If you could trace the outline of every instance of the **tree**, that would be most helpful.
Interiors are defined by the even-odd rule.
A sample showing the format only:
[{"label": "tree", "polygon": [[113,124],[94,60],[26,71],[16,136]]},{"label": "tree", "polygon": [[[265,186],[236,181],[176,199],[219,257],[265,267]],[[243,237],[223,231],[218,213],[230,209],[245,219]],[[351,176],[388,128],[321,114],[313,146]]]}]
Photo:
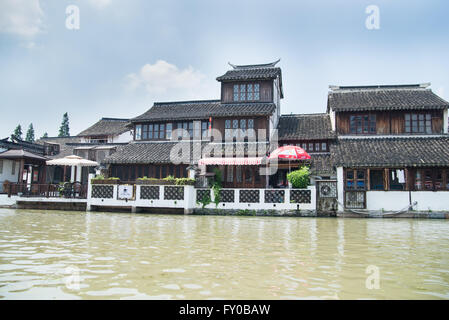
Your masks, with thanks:
[{"label": "tree", "polygon": [[48,134],[46,131],[42,136],[41,138],[48,138]]},{"label": "tree", "polygon": [[69,123],[68,112],[64,113],[62,122],[60,127],[58,136],[61,137],[66,137],[70,136],[69,129]]},{"label": "tree", "polygon": [[35,138],[35,134],[34,130],[33,125],[31,122],[27,131],[25,141],[30,142],[34,142]]},{"label": "tree", "polygon": [[15,129],[12,135],[11,134],[11,139],[16,138],[20,139],[21,141],[22,139],[22,129],[20,123]]}]

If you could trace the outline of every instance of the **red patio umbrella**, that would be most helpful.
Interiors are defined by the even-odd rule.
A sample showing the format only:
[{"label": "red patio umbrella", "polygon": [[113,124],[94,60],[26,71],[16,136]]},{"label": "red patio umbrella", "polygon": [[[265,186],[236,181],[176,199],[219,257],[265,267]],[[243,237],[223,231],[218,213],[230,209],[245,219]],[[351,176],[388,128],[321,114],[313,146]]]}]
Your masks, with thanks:
[{"label": "red patio umbrella", "polygon": [[285,146],[283,146],[278,148],[271,153],[269,157],[269,159],[280,158],[285,159],[289,159],[289,172],[290,170],[290,161],[291,159],[298,160],[306,160],[311,159],[311,156],[303,149],[297,146],[289,145]]},{"label": "red patio umbrella", "polygon": [[287,146],[279,147],[270,154],[269,159],[278,158],[290,159],[305,160],[311,159],[311,156],[303,149],[297,146],[289,145]]}]

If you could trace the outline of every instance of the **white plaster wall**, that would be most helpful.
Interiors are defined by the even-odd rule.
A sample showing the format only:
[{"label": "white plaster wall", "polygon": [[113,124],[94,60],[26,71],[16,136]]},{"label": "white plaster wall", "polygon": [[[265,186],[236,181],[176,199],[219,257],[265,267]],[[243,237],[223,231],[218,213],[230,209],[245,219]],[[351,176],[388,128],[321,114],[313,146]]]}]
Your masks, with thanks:
[{"label": "white plaster wall", "polygon": [[338,206],[338,210],[339,212],[344,211],[344,206],[343,208],[344,200],[344,182],[343,171],[343,167],[337,167],[337,194]]},{"label": "white plaster wall", "polygon": [[[409,191],[366,191],[367,201],[367,210],[378,210],[395,211],[405,209],[409,204]],[[417,206],[414,207],[414,210],[421,211],[426,211],[430,210],[435,211],[449,211],[449,191],[411,191],[411,203],[417,201]]]},{"label": "white plaster wall", "polygon": [[8,160],[4,159],[3,162],[3,170],[1,174],[0,175],[0,192],[3,192],[3,183],[6,179],[7,180],[11,182],[16,182],[18,181],[19,163],[20,162],[16,162],[15,167],[15,174],[12,174],[12,166],[14,161],[12,160]]},{"label": "white plaster wall", "polygon": [[[213,209],[223,209],[246,210],[244,209],[253,210],[297,210],[299,205],[299,210],[316,210],[316,190],[315,186],[310,186],[306,189],[311,190],[311,203],[290,203],[290,189],[271,189],[274,190],[285,190],[285,203],[264,203],[264,189],[253,189],[259,191],[259,203],[239,203],[239,191],[242,189],[225,189],[228,190],[234,190],[234,203],[226,203],[220,202],[218,206],[216,207],[215,203],[211,203],[204,208]],[[201,203],[195,203],[196,208],[202,208]],[[212,201],[213,199],[213,193],[211,192]],[[196,192],[195,195],[196,198]]]},{"label": "white plaster wall", "polygon": [[331,122],[331,127],[334,132],[336,129],[336,122],[335,113],[331,108],[329,111],[329,114]]},{"label": "white plaster wall", "polygon": [[368,210],[379,210],[394,211],[401,210],[405,208],[409,205],[409,191],[366,191],[366,202]]},{"label": "white plaster wall", "polygon": [[412,202],[417,201],[418,203],[415,209],[419,211],[425,211],[429,210],[436,211],[449,211],[449,191],[434,191],[436,192],[428,191],[416,191],[412,193]]},{"label": "white plaster wall", "polygon": [[131,131],[127,131],[123,133],[122,134],[113,136],[108,139],[108,142],[113,143],[124,143],[129,142],[133,140],[133,136],[131,135]]}]

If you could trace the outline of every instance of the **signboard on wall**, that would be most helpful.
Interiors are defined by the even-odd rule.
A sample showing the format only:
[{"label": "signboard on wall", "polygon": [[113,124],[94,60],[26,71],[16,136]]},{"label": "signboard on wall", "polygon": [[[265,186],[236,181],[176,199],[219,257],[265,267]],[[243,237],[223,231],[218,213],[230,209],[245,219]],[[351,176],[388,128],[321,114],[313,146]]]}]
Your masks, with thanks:
[{"label": "signboard on wall", "polygon": [[131,185],[119,185],[118,188],[118,199],[127,200],[129,200],[133,198],[133,186]]}]

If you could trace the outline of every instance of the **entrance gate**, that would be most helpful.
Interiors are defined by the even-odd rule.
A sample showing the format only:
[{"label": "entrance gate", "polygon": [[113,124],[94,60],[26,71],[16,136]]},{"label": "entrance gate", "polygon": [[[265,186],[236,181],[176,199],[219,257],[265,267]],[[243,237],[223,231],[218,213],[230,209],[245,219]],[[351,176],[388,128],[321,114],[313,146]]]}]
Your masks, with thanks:
[{"label": "entrance gate", "polygon": [[337,180],[316,180],[317,203],[316,207],[318,212],[335,212],[338,210],[337,191]]}]

